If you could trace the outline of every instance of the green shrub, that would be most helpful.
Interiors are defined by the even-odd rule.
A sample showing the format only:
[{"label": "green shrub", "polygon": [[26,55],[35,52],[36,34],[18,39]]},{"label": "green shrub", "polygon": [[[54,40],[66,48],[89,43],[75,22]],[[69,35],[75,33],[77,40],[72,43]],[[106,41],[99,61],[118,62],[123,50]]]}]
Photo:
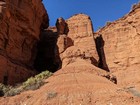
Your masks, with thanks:
[{"label": "green shrub", "polygon": [[5,92],[4,96],[14,96],[19,94],[23,91],[21,89],[12,87],[11,89],[10,89],[6,92]]},{"label": "green shrub", "polygon": [[43,79],[45,79],[51,76],[52,74],[52,73],[48,71],[45,71],[39,74],[34,77],[29,78],[29,79],[22,84],[22,88],[26,90],[33,90],[37,89],[44,84]]},{"label": "green shrub", "polygon": [[4,88],[7,88],[2,84],[0,84],[0,96],[3,96],[4,94]]},{"label": "green shrub", "polygon": [[30,77],[27,81],[24,82],[20,85],[15,87],[9,86],[3,85],[5,84],[0,84],[0,96],[14,96],[21,93],[22,92],[28,90],[35,90],[41,87],[44,83],[44,81],[42,80],[46,79],[52,75],[52,73],[48,71],[45,71],[39,74],[34,77]]},{"label": "green shrub", "polygon": [[7,86],[3,84],[0,84],[0,97],[5,96],[14,96],[21,93],[22,91],[22,89],[18,87],[16,88],[11,86]]},{"label": "green shrub", "polygon": [[109,22],[108,20],[106,23],[107,26],[111,24],[110,20]]}]

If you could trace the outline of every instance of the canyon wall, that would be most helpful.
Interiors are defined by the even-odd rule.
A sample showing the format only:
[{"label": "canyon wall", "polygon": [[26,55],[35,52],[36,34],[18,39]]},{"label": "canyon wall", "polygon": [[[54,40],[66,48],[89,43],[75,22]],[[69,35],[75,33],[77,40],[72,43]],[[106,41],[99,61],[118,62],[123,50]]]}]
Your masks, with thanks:
[{"label": "canyon wall", "polygon": [[126,70],[130,68],[131,66],[140,67],[140,51],[139,53],[140,48],[139,43],[140,45],[140,6],[138,3],[137,7],[133,8],[130,13],[126,15],[122,18],[116,21],[108,23],[108,24],[97,32],[98,34],[97,36],[95,35],[96,38],[98,35],[101,35],[105,43],[104,46],[104,52],[106,57],[106,61],[109,68],[111,72],[115,72],[121,70]]},{"label": "canyon wall", "polygon": [[0,3],[0,76],[0,82],[7,84],[11,84],[25,80],[28,77],[36,73],[32,70],[37,48],[36,48],[38,40],[39,40],[40,30],[48,27],[48,16],[46,11],[42,3],[42,0],[1,0]]},{"label": "canyon wall", "polygon": [[[140,3],[133,6],[131,12],[118,20],[113,22],[107,22],[106,26],[102,28],[93,34],[92,23],[89,16],[82,14],[78,14],[71,17],[65,21],[62,17],[57,19],[56,27],[52,27],[47,28],[48,25],[48,18],[42,18],[47,16],[43,8],[41,17],[37,18],[36,22],[40,21],[38,25],[33,28],[35,35],[32,33],[25,35],[21,38],[22,35],[20,31],[13,31],[16,33],[11,35],[8,30],[7,39],[8,40],[2,40],[0,54],[0,75],[5,76],[3,73],[7,70],[9,74],[14,76],[9,80],[14,81],[11,79],[21,79],[21,78],[18,72],[22,72],[22,79],[26,75],[30,73],[30,69],[26,69],[25,65],[31,68],[34,57],[37,49],[32,50],[27,47],[22,46],[22,48],[26,48],[29,52],[26,52],[28,56],[24,58],[24,52],[19,53],[20,49],[16,51],[14,50],[21,44],[22,40],[25,36],[30,39],[35,38],[34,43],[30,44],[25,41],[28,46],[33,46],[38,40],[39,34],[41,29],[40,39],[37,47],[38,51],[35,61],[34,66],[36,70],[41,71],[48,69],[51,71],[55,72],[51,77],[45,80],[45,84],[37,90],[31,91],[26,91],[18,95],[11,97],[0,97],[0,101],[1,105],[21,105],[19,104],[28,105],[69,105],[67,104],[75,105],[140,105],[140,80],[139,76],[140,72],[139,67],[140,69],[140,46],[139,48],[140,40]],[[10,42],[15,53],[10,56],[9,52]],[[32,2],[37,2],[38,7],[41,2],[40,1],[34,0]],[[5,4],[3,1],[0,5],[5,8]],[[20,29],[22,24],[20,23],[16,28]],[[30,30],[29,23],[24,26],[28,26],[27,31]],[[5,38],[5,34],[0,34],[2,38]],[[7,32],[3,30],[8,26],[4,26],[2,31]],[[7,20],[7,19],[1,23],[3,24]],[[42,24],[41,20],[44,20],[44,23]],[[14,41],[17,44],[13,46]],[[32,56],[31,51],[35,53]],[[10,27],[14,27],[15,23],[13,26],[9,25]],[[2,41],[6,42],[3,45]],[[22,70],[22,67],[27,71]],[[18,17],[16,20],[19,22]],[[15,74],[16,70],[18,75]],[[34,16],[40,16],[39,14]],[[1,18],[3,15],[0,14]],[[14,59],[17,57],[19,59]],[[43,29],[46,27],[47,29]],[[23,65],[19,65],[19,63]]]},{"label": "canyon wall", "polygon": [[140,79],[139,76],[140,72],[139,67],[140,69],[140,3],[134,5],[132,9],[128,14],[116,21],[112,22],[108,22],[106,26],[99,30],[94,34],[95,36],[95,40],[96,40],[100,37],[98,36],[102,37],[102,38],[104,42],[104,46],[102,46],[102,50],[104,54],[105,55],[104,60],[106,63],[110,72],[114,74],[117,77],[118,85],[122,87],[128,86],[132,86],[139,87],[139,83]]}]

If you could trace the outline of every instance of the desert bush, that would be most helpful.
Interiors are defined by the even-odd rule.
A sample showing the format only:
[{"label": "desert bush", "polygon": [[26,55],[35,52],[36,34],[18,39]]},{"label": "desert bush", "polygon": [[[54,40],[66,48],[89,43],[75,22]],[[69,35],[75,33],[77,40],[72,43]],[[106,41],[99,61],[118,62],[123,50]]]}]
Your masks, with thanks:
[{"label": "desert bush", "polygon": [[39,74],[34,77],[29,78],[29,79],[22,84],[22,88],[26,90],[33,90],[37,89],[44,84],[43,79],[45,79],[51,76],[52,74],[52,73],[48,71],[45,71]]},{"label": "desert bush", "polygon": [[19,94],[23,91],[21,89],[12,87],[11,89],[10,89],[6,92],[5,92],[4,96],[14,96]]},{"label": "desert bush", "polygon": [[21,84],[15,87],[11,86],[7,86],[3,84],[0,84],[0,96],[14,96],[21,93],[22,92],[28,90],[35,90],[41,87],[45,82],[42,80],[46,79],[52,75],[52,73],[48,71],[45,71],[33,77],[31,77]]},{"label": "desert bush", "polygon": [[3,96],[4,94],[4,88],[7,88],[3,86],[5,85],[1,84],[0,85],[0,96]]},{"label": "desert bush", "polygon": [[53,92],[47,92],[47,99],[51,99],[57,96],[57,92],[51,91]]},{"label": "desert bush", "polygon": [[108,20],[106,23],[107,26],[111,24],[110,20],[109,22]]},{"label": "desert bush", "polygon": [[5,93],[11,89],[11,87],[9,86],[3,85],[5,84],[0,84],[0,91],[4,93]]},{"label": "desert bush", "polygon": [[14,90],[15,89],[11,86],[9,86],[2,84],[0,84],[0,96],[6,96],[4,95],[8,96],[12,96],[12,94],[17,94],[16,89]]}]

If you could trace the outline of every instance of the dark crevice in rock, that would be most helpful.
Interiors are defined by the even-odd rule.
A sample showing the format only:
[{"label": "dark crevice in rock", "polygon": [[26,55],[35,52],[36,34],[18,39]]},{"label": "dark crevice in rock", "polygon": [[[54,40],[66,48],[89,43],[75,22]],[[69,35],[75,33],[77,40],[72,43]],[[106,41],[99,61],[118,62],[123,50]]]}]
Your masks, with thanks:
[{"label": "dark crevice in rock", "polygon": [[3,83],[4,85],[8,85],[7,81],[8,83],[8,76],[4,76],[3,79]]},{"label": "dark crevice in rock", "polygon": [[56,72],[59,68],[60,70],[62,66],[62,62],[60,57],[60,53],[61,53],[59,48],[61,47],[57,45],[58,38],[62,35],[62,36],[64,35],[66,36],[69,30],[68,31],[68,27],[64,19],[63,18],[59,18],[56,23],[56,27],[48,27],[46,30],[45,28],[41,26],[41,31],[42,31],[40,35],[40,40],[38,44],[38,52],[34,63],[34,67],[37,71],[41,72],[47,70],[49,70],[51,72]]},{"label": "dark crevice in rock", "polygon": [[102,77],[104,77],[109,80],[115,84],[117,84],[117,80],[116,76],[107,74],[108,75],[102,75]]},{"label": "dark crevice in rock", "polygon": [[50,30],[45,30],[41,33],[40,38],[40,40],[38,44],[38,52],[34,63],[34,67],[37,71],[41,72],[47,70],[49,70],[51,72],[56,72],[61,65],[61,61],[58,53],[57,47],[56,43],[57,45],[57,40],[58,36],[57,33]]},{"label": "dark crevice in rock", "polygon": [[105,70],[109,72],[109,70],[108,66],[106,62],[106,59],[104,51],[104,45],[105,43],[102,37],[102,35],[99,35],[95,38],[96,48],[99,58],[99,60],[98,67]]}]

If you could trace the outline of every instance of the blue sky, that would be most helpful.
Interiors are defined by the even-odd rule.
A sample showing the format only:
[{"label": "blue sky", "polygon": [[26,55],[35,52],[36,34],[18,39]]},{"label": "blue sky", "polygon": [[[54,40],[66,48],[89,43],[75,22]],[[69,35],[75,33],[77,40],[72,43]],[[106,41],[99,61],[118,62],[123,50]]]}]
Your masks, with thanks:
[{"label": "blue sky", "polygon": [[86,14],[90,16],[92,20],[94,29],[95,31],[100,27],[104,26],[107,21],[112,21],[116,20],[120,18],[126,14],[130,11],[131,7],[133,4],[138,2],[140,0],[43,0],[43,2],[47,11],[49,15],[50,21],[50,26],[54,26],[57,18],[62,17],[65,19],[67,19],[73,15],[75,14],[82,13]]}]

